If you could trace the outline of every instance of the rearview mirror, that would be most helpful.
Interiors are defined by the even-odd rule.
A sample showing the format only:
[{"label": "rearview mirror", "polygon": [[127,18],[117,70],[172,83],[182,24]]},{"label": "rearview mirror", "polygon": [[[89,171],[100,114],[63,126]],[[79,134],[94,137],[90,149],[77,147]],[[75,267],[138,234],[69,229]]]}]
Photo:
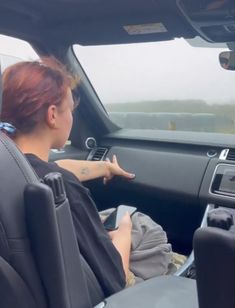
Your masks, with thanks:
[{"label": "rearview mirror", "polygon": [[221,52],[219,56],[219,59],[221,67],[227,70],[235,70],[235,51],[224,51],[226,52]]}]

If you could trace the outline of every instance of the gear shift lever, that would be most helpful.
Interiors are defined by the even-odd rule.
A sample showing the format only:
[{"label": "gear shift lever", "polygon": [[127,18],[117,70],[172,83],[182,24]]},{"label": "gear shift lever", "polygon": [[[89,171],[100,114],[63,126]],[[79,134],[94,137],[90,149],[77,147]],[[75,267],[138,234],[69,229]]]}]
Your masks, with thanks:
[{"label": "gear shift lever", "polygon": [[220,228],[225,230],[229,230],[234,223],[233,217],[231,213],[227,210],[218,208],[219,209],[214,209],[208,212],[207,221],[208,226]]}]

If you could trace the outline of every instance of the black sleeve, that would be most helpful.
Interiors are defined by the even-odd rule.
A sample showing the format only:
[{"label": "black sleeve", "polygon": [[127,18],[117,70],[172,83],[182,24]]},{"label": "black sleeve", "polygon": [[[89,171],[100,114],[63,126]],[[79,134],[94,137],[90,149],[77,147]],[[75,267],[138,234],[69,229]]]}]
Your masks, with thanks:
[{"label": "black sleeve", "polygon": [[81,253],[89,265],[96,276],[104,292],[105,296],[108,296],[119,291],[125,287],[125,274],[123,269],[121,257],[112,242],[108,234],[104,228],[95,205],[90,195],[89,190],[82,185],[74,175],[60,170],[63,174],[67,196],[69,200],[77,238]]},{"label": "black sleeve", "polygon": [[67,195],[69,201],[75,229],[78,243],[81,253],[97,278],[106,297],[121,290],[125,287],[125,276],[120,255],[112,243],[108,235],[101,222],[98,212],[89,192],[72,173],[60,167],[54,162],[49,163],[42,160],[32,154],[26,154],[26,156],[32,166],[39,177],[43,179],[45,175],[51,172],[60,172],[63,178]]}]

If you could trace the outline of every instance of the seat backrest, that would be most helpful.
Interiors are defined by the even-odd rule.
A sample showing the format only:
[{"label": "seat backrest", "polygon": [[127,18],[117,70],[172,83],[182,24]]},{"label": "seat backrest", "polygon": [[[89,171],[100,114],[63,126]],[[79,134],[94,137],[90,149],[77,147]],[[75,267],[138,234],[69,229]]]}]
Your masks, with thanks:
[{"label": "seat backrest", "polygon": [[51,183],[55,189],[55,194],[60,197],[59,203],[54,202],[52,191],[49,187],[44,184],[30,184],[26,186],[25,195],[25,208],[26,218],[32,250],[34,256],[39,269],[40,276],[45,287],[48,300],[48,306],[51,308],[88,308],[92,306],[90,300],[86,281],[81,262],[79,249],[74,231],[71,213],[69,208],[69,204],[63,188],[63,182],[61,174],[57,173],[51,173],[47,175],[51,179]]},{"label": "seat backrest", "polygon": [[[12,268],[26,286],[35,301],[35,307],[47,307],[42,285],[30,248],[30,245],[27,233],[25,221],[24,196],[23,197],[25,186],[29,183],[37,183],[38,179],[23,156],[10,139],[4,134],[0,132],[0,172],[1,176],[0,193],[0,231],[1,235],[0,248],[0,255],[10,264]],[[5,293],[5,298],[8,296]]]},{"label": "seat backrest", "polygon": [[194,237],[194,249],[196,269],[199,306],[201,308],[235,308],[235,235],[233,232],[213,227],[207,227],[205,228],[201,228],[196,231]]},{"label": "seat backrest", "polygon": [[11,308],[16,306],[20,308],[88,308],[92,306],[83,269],[81,257],[75,235],[67,198],[61,204],[55,204],[52,191],[47,185],[40,183],[34,172],[23,155],[6,135],[0,132],[0,172],[1,176],[0,195],[0,307]]}]

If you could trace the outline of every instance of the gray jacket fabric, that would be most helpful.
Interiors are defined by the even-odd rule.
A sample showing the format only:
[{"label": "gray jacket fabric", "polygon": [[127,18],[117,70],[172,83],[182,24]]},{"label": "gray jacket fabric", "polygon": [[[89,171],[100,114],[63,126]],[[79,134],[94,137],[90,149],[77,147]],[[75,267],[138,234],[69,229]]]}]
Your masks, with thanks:
[{"label": "gray jacket fabric", "polygon": [[165,275],[168,271],[168,267],[171,262],[172,258],[172,250],[171,246],[168,242],[167,237],[165,232],[160,225],[156,223],[148,216],[140,212],[136,212],[132,217],[132,240],[130,262],[130,269],[136,277],[136,281],[145,280],[156,276]]},{"label": "gray jacket fabric", "polygon": [[[171,246],[168,242],[166,234],[162,227],[152,220],[149,216],[144,214],[140,212],[136,212],[132,217],[132,240],[131,247],[130,264],[130,268],[131,272],[135,275],[136,282],[138,282],[157,276],[166,274],[172,261],[172,250]],[[100,212],[101,218],[103,220],[114,210],[113,208]]]}]

